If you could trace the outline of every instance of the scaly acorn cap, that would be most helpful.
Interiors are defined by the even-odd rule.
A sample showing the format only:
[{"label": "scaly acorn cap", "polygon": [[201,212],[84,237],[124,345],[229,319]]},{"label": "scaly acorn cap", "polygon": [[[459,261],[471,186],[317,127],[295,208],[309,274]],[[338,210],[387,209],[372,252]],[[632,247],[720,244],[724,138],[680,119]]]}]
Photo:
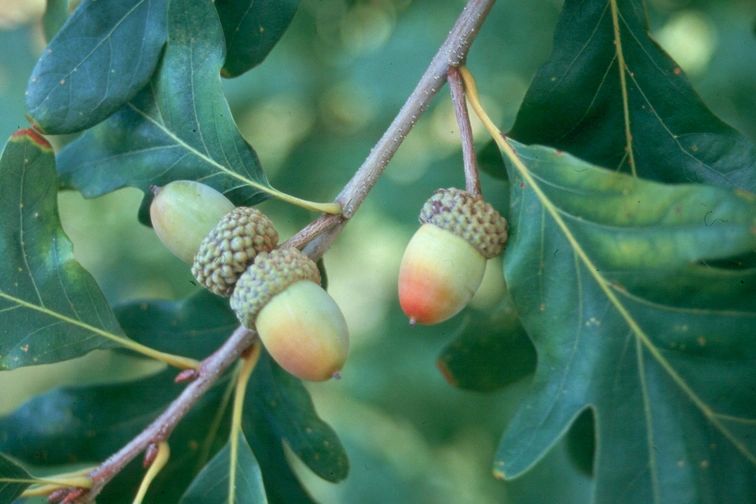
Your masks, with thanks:
[{"label": "scaly acorn cap", "polygon": [[431,224],[448,231],[462,238],[472,245],[482,256],[488,259],[499,255],[503,249],[508,237],[506,219],[479,195],[474,195],[458,188],[438,189],[426,202],[421,210],[419,218],[420,222],[426,224]]},{"label": "scaly acorn cap", "polygon": [[230,306],[235,312],[241,324],[248,328],[254,327],[255,321],[259,312],[273,297],[282,292],[291,284],[304,280],[313,282],[320,286],[320,274],[315,262],[309,258],[296,248],[285,248],[259,253],[253,264],[242,274],[237,283],[230,300]]},{"label": "scaly acorn cap", "polygon": [[248,207],[236,207],[222,218],[204,239],[201,243],[195,256],[191,271],[198,282],[215,294],[226,297],[230,296],[239,277],[255,259],[258,254],[274,250],[278,241],[278,234],[271,220],[259,210]]}]

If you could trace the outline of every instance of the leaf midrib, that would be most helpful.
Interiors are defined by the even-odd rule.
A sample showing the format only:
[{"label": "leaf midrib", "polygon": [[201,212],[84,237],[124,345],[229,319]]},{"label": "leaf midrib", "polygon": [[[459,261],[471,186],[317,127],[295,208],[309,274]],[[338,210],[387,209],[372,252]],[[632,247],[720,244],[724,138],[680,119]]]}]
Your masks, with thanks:
[{"label": "leaf midrib", "polygon": [[611,13],[615,49],[618,65],[623,111],[623,119],[626,145],[625,148],[632,175],[633,177],[637,176],[636,166],[633,149],[631,121],[630,114],[627,82],[625,74],[626,67],[619,23],[619,9],[617,4],[617,0],[609,0]]}]

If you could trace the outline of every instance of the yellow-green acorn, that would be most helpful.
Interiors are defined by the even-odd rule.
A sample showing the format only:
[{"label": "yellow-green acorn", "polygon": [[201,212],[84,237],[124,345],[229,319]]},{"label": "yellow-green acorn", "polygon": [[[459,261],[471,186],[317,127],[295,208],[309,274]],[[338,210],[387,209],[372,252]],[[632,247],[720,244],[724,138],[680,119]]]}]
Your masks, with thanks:
[{"label": "yellow-green acorn", "polygon": [[187,180],[172,181],[165,186],[152,188],[155,195],[150,207],[150,215],[153,228],[160,240],[173,254],[186,263],[191,264],[202,241],[223,216],[234,209],[234,204],[218,191],[204,184]]},{"label": "yellow-green acorn", "polygon": [[471,299],[481,283],[487,259],[500,254],[507,240],[507,224],[505,219],[481,197],[456,188],[438,189],[423,206],[419,219],[422,225],[408,244],[401,262],[398,287],[400,304],[411,323],[434,324],[447,320],[463,309]]},{"label": "yellow-green acorn", "polygon": [[349,342],[347,325],[343,315],[333,299],[320,285],[320,275],[315,263],[296,248],[284,248],[258,254],[254,262],[239,278],[230,301],[231,306],[241,323],[246,327],[256,329],[262,342],[273,359],[284,369],[299,378],[314,381],[326,380],[337,374],[343,366],[348,353]]}]

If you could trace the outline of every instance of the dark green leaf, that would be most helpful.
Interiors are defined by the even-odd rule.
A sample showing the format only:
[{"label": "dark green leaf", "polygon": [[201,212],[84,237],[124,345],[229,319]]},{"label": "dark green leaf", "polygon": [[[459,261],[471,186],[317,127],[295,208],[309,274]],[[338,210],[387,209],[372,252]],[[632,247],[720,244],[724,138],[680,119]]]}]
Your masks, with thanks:
[{"label": "dark green leaf", "polygon": [[112,345],[98,331],[121,334],[120,329],[110,308],[92,277],[74,260],[71,244],[61,228],[57,208],[57,184],[52,150],[47,142],[32,130],[20,130],[8,142],[0,160],[0,258],[0,370],[64,360],[82,355],[94,349]]},{"label": "dark green leaf", "polygon": [[[743,137],[712,114],[694,91],[680,68],[649,36],[641,0],[567,0],[555,33],[552,56],[534,78],[510,135],[522,142],[543,144],[564,150],[598,165],[636,173],[642,177],[669,182],[703,182],[726,187],[738,187],[756,191],[756,148]],[[619,48],[625,62],[625,92],[619,76]],[[619,33],[614,30],[612,6],[617,4]]]},{"label": "dark green leaf", "polygon": [[7,503],[12,502],[30,485],[27,483],[17,483],[12,480],[27,480],[32,477],[22,468],[7,458],[0,454],[0,503]]},{"label": "dark green leaf", "polygon": [[566,443],[567,451],[577,467],[588,475],[592,475],[596,444],[595,441],[595,431],[594,416],[591,409],[585,409],[577,418],[571,426],[566,439]]},{"label": "dark green leaf", "polygon": [[506,297],[490,314],[485,315],[468,311],[457,332],[454,340],[444,348],[437,362],[445,377],[451,384],[462,389],[481,391],[492,391],[513,383],[534,372],[536,361],[536,354],[532,344],[520,323],[510,299]]},{"label": "dark green leaf", "polygon": [[68,0],[47,0],[46,5],[46,9],[42,19],[43,29],[45,35],[45,39],[49,42],[54,37],[64,24],[68,17],[69,4]]},{"label": "dark green leaf", "polygon": [[226,43],[226,57],[222,72],[224,76],[231,77],[238,76],[262,62],[287,29],[298,7],[299,0],[217,0],[216,5],[223,27]]},{"label": "dark green leaf", "polygon": [[150,347],[166,352],[202,360],[215,350],[225,341],[238,325],[238,320],[228,306],[228,301],[203,289],[187,299],[178,301],[156,300],[135,301],[116,307],[115,313],[124,330],[132,339]]},{"label": "dark green leaf", "polygon": [[506,168],[504,164],[498,147],[493,140],[487,143],[477,154],[478,165],[481,170],[495,178],[500,179],[506,179],[507,175]]},{"label": "dark green leaf", "polygon": [[756,269],[716,269],[702,263],[708,260],[738,256],[756,249],[756,197],[748,193],[700,185],[667,186],[596,168],[571,156],[541,147],[514,145],[527,170],[509,171],[512,182],[512,234],[504,260],[507,284],[525,329],[534,341],[539,356],[531,393],[509,425],[499,448],[495,471],[508,479],[524,473],[542,457],[587,406],[595,409],[597,435],[595,502],[745,502],[756,492],[756,411],[753,326],[756,321]]},{"label": "dark green leaf", "polygon": [[244,427],[256,457],[261,467],[265,490],[268,501],[274,504],[287,504],[291,503],[304,504],[314,504],[314,501],[293,471],[285,454],[280,436],[275,431],[275,426],[266,420],[264,414],[256,414],[252,412],[246,412]]},{"label": "dark green leaf", "polygon": [[224,192],[237,204],[253,204],[264,197],[259,191],[250,187],[248,183],[268,185],[255,153],[238,132],[224,95],[219,72],[223,61],[223,35],[217,14],[211,2],[203,0],[175,0],[170,2],[168,17],[169,38],[158,73],[149,85],[112,117],[67,146],[59,155],[59,169],[64,185],[75,188],[88,197],[95,197],[125,186],[137,187],[147,191],[150,185],[162,185],[174,179],[200,180]]},{"label": "dark green leaf", "polygon": [[[267,502],[260,467],[243,433],[239,433],[237,461],[231,461],[230,441],[208,464],[195,479],[181,499],[181,504],[221,504],[225,503],[248,504],[258,504]],[[229,495],[230,467],[235,464],[236,475],[233,495]]]},{"label": "dark green leaf", "polygon": [[33,398],[10,415],[0,418],[0,444],[2,451],[29,463],[47,465],[99,461],[118,449],[135,435],[173,399],[178,395],[182,387],[171,382],[176,370],[168,370],[149,377],[124,383],[81,387],[69,387],[56,389]]},{"label": "dark green leaf", "polygon": [[268,423],[281,441],[285,441],[292,450],[313,472],[322,478],[332,482],[340,481],[348,475],[348,459],[338,438],[332,428],[318,417],[308,393],[301,382],[284,371],[273,362],[267,354],[263,353],[251,378],[245,409],[245,414],[252,427],[245,427],[245,432],[252,433],[260,423]]},{"label": "dark green leaf", "polygon": [[135,95],[149,81],[157,63],[166,38],[165,22],[166,0],[84,0],[53,39],[38,61],[30,79],[26,97],[28,111],[42,129],[51,134],[71,133],[91,127],[109,116]]}]

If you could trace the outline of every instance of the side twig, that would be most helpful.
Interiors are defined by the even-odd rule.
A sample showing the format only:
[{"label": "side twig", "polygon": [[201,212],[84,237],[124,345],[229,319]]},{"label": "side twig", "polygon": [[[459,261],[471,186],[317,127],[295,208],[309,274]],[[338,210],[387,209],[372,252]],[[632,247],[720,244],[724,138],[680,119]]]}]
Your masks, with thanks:
[{"label": "side twig", "polygon": [[[365,199],[378,180],[391,159],[418,119],[445,81],[450,68],[463,64],[472,43],[495,0],[469,0],[446,39],[439,49],[415,88],[390,125],[362,164],[335,200],[342,205],[342,215],[324,215],[315,220],[287,241],[286,245],[301,248],[313,259],[319,258],[327,249]],[[240,326],[219,349],[201,363],[196,377],[165,411],[129,443],[90,473],[93,486],[88,492],[71,500],[80,504],[92,502],[107,483],[111,480],[130,462],[151,445],[166,440],[179,422],[205,393],[209,390],[225,371],[254,341],[256,333]]]}]

